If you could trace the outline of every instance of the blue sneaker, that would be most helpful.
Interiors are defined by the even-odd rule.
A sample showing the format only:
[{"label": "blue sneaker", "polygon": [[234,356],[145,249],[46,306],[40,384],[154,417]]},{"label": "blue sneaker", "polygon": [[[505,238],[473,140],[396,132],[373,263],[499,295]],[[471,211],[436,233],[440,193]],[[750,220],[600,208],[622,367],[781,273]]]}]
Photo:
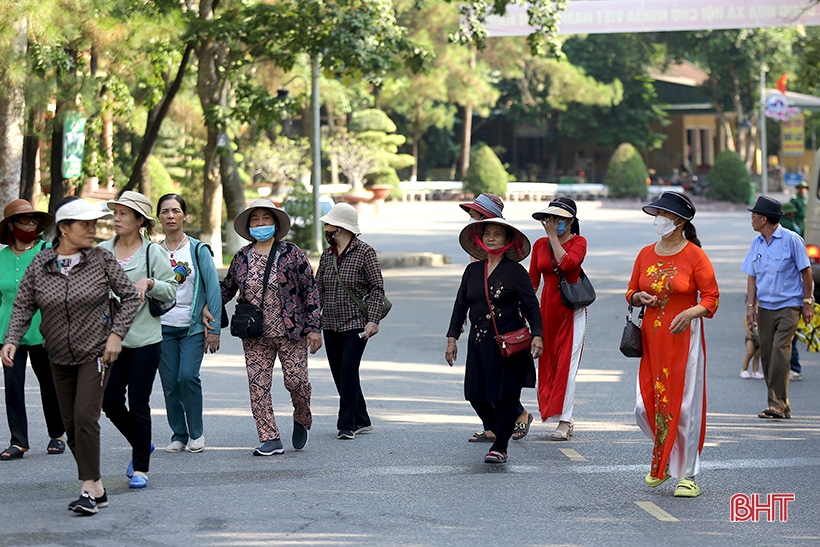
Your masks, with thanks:
[{"label": "blue sneaker", "polygon": [[[134,475],[134,471],[133,460],[130,460],[128,465],[127,467],[126,474],[127,478],[131,479]],[[151,444],[150,453],[153,453],[155,450],[155,444],[152,442]],[[138,487],[136,488],[140,488],[142,487]]]},{"label": "blue sneaker", "polygon": [[129,483],[129,488],[134,489],[138,489],[145,488],[148,484],[148,477],[141,475],[134,475],[131,479]]}]

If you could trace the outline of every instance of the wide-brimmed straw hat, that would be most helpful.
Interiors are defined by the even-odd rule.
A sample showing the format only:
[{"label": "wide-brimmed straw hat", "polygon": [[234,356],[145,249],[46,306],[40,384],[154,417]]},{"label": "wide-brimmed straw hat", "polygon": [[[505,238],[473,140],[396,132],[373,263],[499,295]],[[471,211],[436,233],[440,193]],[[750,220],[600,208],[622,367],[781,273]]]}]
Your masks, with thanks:
[{"label": "wide-brimmed straw hat", "polygon": [[774,218],[781,218],[783,215],[782,207],[781,203],[777,200],[768,196],[759,196],[754,206],[748,210],[754,213],[764,216]]},{"label": "wide-brimmed straw hat", "polygon": [[517,262],[524,260],[529,255],[531,248],[531,244],[526,235],[503,218],[494,218],[490,219],[484,219],[472,222],[463,228],[459,236],[459,242],[463,249],[473,257],[479,260],[483,260],[487,258],[487,252],[478,245],[478,241],[480,241],[486,224],[497,224],[505,227],[511,230],[514,234],[514,243],[505,253],[508,258]]},{"label": "wide-brimmed straw hat", "polygon": [[110,200],[106,202],[107,207],[113,211],[116,205],[124,206],[132,209],[145,218],[151,227],[156,226],[156,220],[150,215],[153,209],[153,205],[149,198],[139,192],[129,191],[125,191],[117,200]]},{"label": "wide-brimmed straw hat", "polygon": [[288,234],[291,224],[291,220],[287,213],[283,210],[275,206],[273,202],[266,198],[259,198],[246,207],[246,209],[239,213],[234,220],[234,228],[237,234],[249,241],[256,241],[251,235],[249,229],[250,218],[254,210],[260,208],[268,210],[274,217],[277,229],[274,236],[276,239],[281,241]]},{"label": "wide-brimmed straw hat", "polygon": [[355,208],[351,205],[345,202],[341,202],[334,205],[328,213],[320,218],[320,221],[330,225],[342,228],[349,231],[355,235],[360,235],[361,233],[358,223],[358,214]]},{"label": "wide-brimmed straw hat", "polygon": [[459,205],[464,211],[469,213],[470,210],[475,210],[483,216],[489,218],[503,218],[503,212],[504,204],[500,197],[494,194],[488,193],[482,193],[471,203],[463,203]]},{"label": "wide-brimmed straw hat", "polygon": [[657,216],[659,211],[665,211],[676,215],[688,221],[692,220],[696,212],[694,205],[684,196],[676,192],[667,191],[663,193],[660,198],[648,204],[642,208],[644,212],[652,216]]},{"label": "wide-brimmed straw hat", "polygon": [[36,232],[41,233],[53,223],[54,217],[48,213],[36,210],[27,200],[21,199],[16,199],[7,204],[4,210],[2,222],[0,220],[0,243],[7,244],[9,240],[10,229],[8,226],[15,216],[21,216],[25,215],[37,218],[38,222]]},{"label": "wide-brimmed straw hat", "polygon": [[91,204],[83,199],[75,199],[63,205],[57,209],[55,222],[59,223],[68,220],[96,220],[104,218],[110,218],[113,216],[110,210],[103,209],[98,205]]},{"label": "wide-brimmed straw hat", "polygon": [[540,221],[541,220],[548,216],[556,216],[564,218],[575,218],[577,215],[577,208],[576,203],[572,199],[565,197],[559,197],[550,202],[549,206],[545,209],[532,214],[533,218]]}]

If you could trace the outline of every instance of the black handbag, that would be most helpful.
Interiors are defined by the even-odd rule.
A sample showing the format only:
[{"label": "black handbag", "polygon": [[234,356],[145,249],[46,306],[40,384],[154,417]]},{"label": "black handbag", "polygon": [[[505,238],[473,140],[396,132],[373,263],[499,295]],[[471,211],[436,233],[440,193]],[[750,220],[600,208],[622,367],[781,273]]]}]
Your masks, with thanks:
[{"label": "black handbag", "polygon": [[[238,302],[235,309],[230,325],[230,331],[232,335],[242,339],[251,338],[259,338],[263,333],[263,316],[261,308],[248,302]],[[263,304],[270,274],[273,264],[276,259],[276,251],[278,247],[278,241],[276,241],[271,249],[269,253],[264,275],[263,278],[263,288],[261,301]]]},{"label": "black handbag", "polygon": [[[162,302],[146,295],[146,299],[148,302],[150,314],[155,317],[160,317],[172,309],[176,306],[176,298],[170,302]],[[151,278],[150,259],[150,248],[153,243],[149,243],[146,249],[146,265],[147,277]]]},{"label": "black handbag", "polygon": [[592,304],[596,298],[596,294],[591,282],[581,267],[578,283],[569,283],[559,270],[551,253],[551,258],[555,272],[559,280],[559,289],[563,305],[569,309],[585,308]]},{"label": "black handbag", "polygon": [[[369,321],[367,303],[372,293],[365,294],[362,299],[357,298],[342,281],[338,269],[338,257],[334,254],[333,261],[334,269],[337,275],[337,279],[339,284],[352,300],[356,303],[366,320]],[[392,308],[392,303],[384,293],[383,302],[380,311],[380,316],[379,320],[383,319],[389,312]]]},{"label": "black handbag", "polygon": [[261,336],[263,332],[263,318],[261,309],[254,305],[249,303],[238,303],[235,308],[234,316],[231,321],[230,328],[231,335],[244,339],[247,338],[256,338]]},{"label": "black handbag", "polygon": [[638,358],[642,357],[642,346],[641,327],[644,315],[645,308],[641,307],[637,323],[633,322],[632,314],[633,310],[633,306],[630,302],[628,309],[628,313],[626,317],[626,324],[624,328],[620,344],[620,351],[624,356]]}]

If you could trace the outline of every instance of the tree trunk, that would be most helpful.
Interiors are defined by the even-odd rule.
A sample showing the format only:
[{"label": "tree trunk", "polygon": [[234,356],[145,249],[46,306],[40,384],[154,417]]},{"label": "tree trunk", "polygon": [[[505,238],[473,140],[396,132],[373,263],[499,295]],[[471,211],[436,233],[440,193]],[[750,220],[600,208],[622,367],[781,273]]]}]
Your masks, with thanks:
[{"label": "tree trunk", "polygon": [[62,170],[64,131],[64,119],[66,104],[57,101],[53,122],[51,149],[50,172],[50,183],[51,187],[49,205],[49,212],[54,214],[57,206],[63,198],[67,196],[71,193],[66,179],[63,179]]},{"label": "tree trunk", "polygon": [[[17,85],[8,81],[7,74],[3,74],[5,82],[0,89],[0,206],[20,197],[23,153],[23,130],[25,118],[25,96],[21,85]],[[27,45],[27,23],[25,18],[16,24],[17,36],[15,47],[17,55],[11,59],[6,59],[5,63],[21,63],[25,66],[25,57]]]},{"label": "tree trunk", "polygon": [[[232,226],[232,220],[245,209],[246,203],[244,193],[244,189],[238,174],[238,170],[233,150],[229,143],[222,151],[220,155],[220,177],[222,181],[223,193],[227,208],[227,215],[231,222],[228,226]],[[246,243],[232,228],[226,229],[226,247],[229,254],[233,254],[242,246]]]},{"label": "tree trunk", "polygon": [[[465,180],[470,163],[470,154],[472,127],[473,107],[472,101],[468,101],[464,108],[461,142],[461,146],[459,162],[459,169],[461,180]],[[474,49],[470,58],[469,65],[472,72],[474,72],[476,67],[476,54]]]},{"label": "tree trunk", "polygon": [[[188,44],[183,54],[176,78],[168,88],[161,102],[150,113],[145,135],[142,142],[137,159],[133,167],[128,183],[123,187],[122,191],[131,190],[141,186],[144,167],[154,148],[162,122],[166,118],[171,105],[182,85],[188,64],[195,49],[192,44]],[[207,0],[203,0],[202,4],[208,4]],[[212,11],[208,10],[211,14],[212,19]]]},{"label": "tree trunk", "polygon": [[420,126],[417,120],[413,122],[412,135],[412,154],[414,158],[414,162],[411,168],[410,180],[414,182],[417,180],[418,174],[419,152],[419,140],[421,136]]},{"label": "tree trunk", "polygon": [[472,126],[473,105],[469,102],[464,108],[464,118],[462,127],[461,146],[459,161],[459,173],[462,180],[465,180],[470,164],[470,153]]},{"label": "tree trunk", "polygon": [[25,137],[24,135],[21,181],[22,186],[21,197],[34,204],[40,189],[37,188],[39,163],[38,158],[40,142],[37,129],[38,125],[36,121],[40,113],[32,108],[29,113]]},{"label": "tree trunk", "polygon": [[[212,247],[215,262],[218,266],[222,264],[222,238],[221,233],[222,199],[223,188],[219,175],[219,163],[218,151],[220,134],[214,124],[206,119],[207,142],[204,154],[205,162],[203,172],[203,202],[201,224],[201,239]],[[223,86],[222,78],[226,77],[220,64],[224,58],[222,45],[204,34],[200,39],[196,51],[198,60],[197,83],[197,93],[206,116],[222,104]],[[199,20],[204,21],[213,21],[218,0],[200,0],[199,9]]]}]

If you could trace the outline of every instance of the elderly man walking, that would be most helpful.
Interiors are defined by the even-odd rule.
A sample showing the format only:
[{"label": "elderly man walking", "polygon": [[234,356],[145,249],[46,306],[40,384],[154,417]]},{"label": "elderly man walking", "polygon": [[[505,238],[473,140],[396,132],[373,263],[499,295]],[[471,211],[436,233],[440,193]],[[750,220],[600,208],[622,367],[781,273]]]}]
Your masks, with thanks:
[{"label": "elderly man walking", "polygon": [[804,240],[797,234],[780,226],[780,219],[783,215],[781,203],[767,196],[760,196],[751,211],[751,227],[758,232],[742,265],[742,270],[747,273],[747,314],[750,324],[757,324],[760,338],[761,363],[768,390],[768,405],[757,417],[765,419],[787,419],[792,415],[788,395],[791,347],[801,313],[806,323],[810,323],[813,316],[813,287],[812,274]]}]

